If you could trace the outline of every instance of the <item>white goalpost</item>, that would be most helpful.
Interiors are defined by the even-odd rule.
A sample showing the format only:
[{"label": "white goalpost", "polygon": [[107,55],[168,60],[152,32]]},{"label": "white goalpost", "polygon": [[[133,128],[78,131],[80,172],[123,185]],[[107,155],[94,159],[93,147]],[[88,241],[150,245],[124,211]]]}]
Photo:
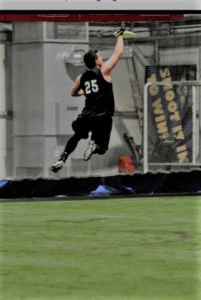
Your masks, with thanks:
[{"label": "white goalpost", "polygon": [[[201,139],[200,135],[201,131],[201,114],[200,91],[201,81],[182,81],[160,82],[147,82],[144,86],[144,107],[143,130],[143,173],[149,172],[149,167],[157,167],[161,170],[169,166],[180,167],[182,166],[197,167],[201,166]],[[181,126],[182,125],[175,121],[180,119],[176,117],[180,114],[177,109],[178,104],[176,103],[174,98],[175,94],[175,88],[182,90],[182,89],[191,90],[190,97],[191,102],[187,105],[190,109],[192,122],[190,126],[191,130],[190,134],[191,139],[187,144],[188,148],[190,144],[191,159],[184,159],[186,145],[174,146],[184,141],[184,131]],[[153,154],[150,160],[150,153],[153,153],[153,144],[150,146],[150,134],[152,129],[155,129],[154,138],[156,142],[157,138],[158,143],[155,147],[162,144],[173,148],[181,152],[175,154],[175,161],[168,161],[157,156],[156,161],[153,160]],[[167,97],[162,104],[159,91],[162,85],[164,94],[168,96]],[[176,126],[171,128],[165,128],[167,121],[170,127],[173,122],[178,126]],[[162,109],[164,108],[168,111],[167,107],[169,108],[169,112],[165,114]],[[169,137],[175,135],[177,137],[170,139]],[[152,123],[149,122],[152,117]],[[185,99],[185,101],[189,101],[189,99]],[[157,113],[154,116],[153,112]],[[160,123],[156,123],[157,120]],[[182,102],[182,97],[180,101]],[[192,109],[190,108],[192,104]]]}]

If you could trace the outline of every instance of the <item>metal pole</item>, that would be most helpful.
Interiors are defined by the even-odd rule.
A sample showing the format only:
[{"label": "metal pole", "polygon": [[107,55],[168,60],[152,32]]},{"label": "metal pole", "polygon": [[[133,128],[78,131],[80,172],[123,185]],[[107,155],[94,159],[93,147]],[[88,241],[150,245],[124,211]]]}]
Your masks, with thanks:
[{"label": "metal pole", "polygon": [[147,105],[148,99],[148,89],[149,83],[146,83],[144,87],[144,119],[143,123],[144,127],[143,134],[144,132],[144,142],[143,146],[144,160],[143,169],[144,173],[147,173],[148,171],[148,138],[148,109]]},{"label": "metal pole", "polygon": [[199,162],[197,163],[201,163],[201,89],[199,85],[198,89],[199,88],[198,96],[199,106]]},{"label": "metal pole", "polygon": [[196,164],[196,87],[194,86],[192,86],[192,113],[193,121],[192,119],[193,124],[192,129],[192,138],[193,150],[192,157],[193,155],[192,160],[193,164]]},{"label": "metal pole", "polygon": [[155,53],[155,59],[154,57],[155,61],[155,65],[157,66],[160,65],[159,60],[159,52],[158,41],[156,40],[154,45]]}]

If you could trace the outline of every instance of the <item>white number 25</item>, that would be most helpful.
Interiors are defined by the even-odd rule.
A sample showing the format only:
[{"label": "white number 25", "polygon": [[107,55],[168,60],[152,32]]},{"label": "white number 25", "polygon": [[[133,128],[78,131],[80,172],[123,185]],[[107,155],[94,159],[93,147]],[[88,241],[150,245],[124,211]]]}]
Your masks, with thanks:
[{"label": "white number 25", "polygon": [[90,94],[93,90],[93,92],[98,92],[99,90],[99,88],[97,84],[97,80],[92,80],[90,81],[86,81],[85,84],[86,88],[85,89],[86,94]]}]

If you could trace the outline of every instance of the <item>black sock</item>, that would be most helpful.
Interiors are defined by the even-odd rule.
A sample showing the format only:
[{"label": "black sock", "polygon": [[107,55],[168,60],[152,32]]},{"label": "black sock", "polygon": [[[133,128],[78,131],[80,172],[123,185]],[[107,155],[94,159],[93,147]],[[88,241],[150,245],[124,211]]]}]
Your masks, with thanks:
[{"label": "black sock", "polygon": [[76,148],[78,143],[81,139],[80,137],[75,134],[68,140],[68,141],[64,150],[65,153],[67,153],[67,158]]}]

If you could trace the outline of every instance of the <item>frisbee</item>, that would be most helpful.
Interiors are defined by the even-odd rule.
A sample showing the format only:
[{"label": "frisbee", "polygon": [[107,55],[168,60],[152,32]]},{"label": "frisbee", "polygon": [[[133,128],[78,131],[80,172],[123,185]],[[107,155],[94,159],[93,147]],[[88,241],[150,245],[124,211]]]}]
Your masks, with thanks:
[{"label": "frisbee", "polygon": [[[134,38],[135,37],[135,33],[134,33],[130,31],[124,31],[123,34],[123,38]],[[116,36],[117,38],[118,34],[118,31],[116,31],[115,33],[114,31],[114,36]]]}]

